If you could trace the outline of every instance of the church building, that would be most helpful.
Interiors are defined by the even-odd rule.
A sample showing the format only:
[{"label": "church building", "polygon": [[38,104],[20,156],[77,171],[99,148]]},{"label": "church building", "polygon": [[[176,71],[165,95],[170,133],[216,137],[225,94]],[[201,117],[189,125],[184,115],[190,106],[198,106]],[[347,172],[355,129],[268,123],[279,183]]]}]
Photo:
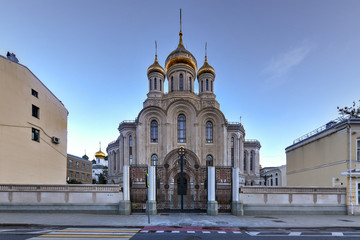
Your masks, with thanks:
[{"label": "church building", "polygon": [[[184,48],[180,23],[179,42],[177,48],[168,55],[163,68],[158,61],[156,52],[154,63],[148,67],[147,72],[149,90],[142,109],[134,121],[122,121],[118,127],[119,137],[108,145],[107,150],[109,161],[108,183],[118,184],[122,185],[129,181],[129,197],[132,211],[143,211],[146,207],[146,174],[150,166],[154,167],[154,209],[167,211],[180,209],[191,210],[206,210],[208,206],[208,185],[209,168],[214,169],[214,180],[215,198],[217,202],[219,211],[231,211],[232,197],[232,185],[234,180],[232,168],[239,169],[236,179],[238,186],[260,185],[259,162],[259,151],[261,147],[259,140],[245,140],[245,130],[242,124],[238,122],[229,122],[220,109],[220,103],[216,100],[215,89],[216,70],[208,63],[206,52],[203,65],[198,69],[197,61],[191,52]],[[129,169],[129,179],[125,181],[124,169]],[[185,151],[182,159],[179,155],[179,148]],[[164,84],[167,79],[169,88],[164,90]],[[195,81],[198,81],[198,89],[195,89]]]}]

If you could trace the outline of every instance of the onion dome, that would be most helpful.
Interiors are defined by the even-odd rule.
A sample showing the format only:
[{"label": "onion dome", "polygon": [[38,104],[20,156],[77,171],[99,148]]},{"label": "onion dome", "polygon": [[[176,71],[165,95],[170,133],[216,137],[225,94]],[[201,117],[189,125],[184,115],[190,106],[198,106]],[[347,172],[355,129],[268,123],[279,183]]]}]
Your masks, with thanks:
[{"label": "onion dome", "polygon": [[164,77],[165,75],[165,71],[161,66],[158,61],[157,56],[157,55],[156,53],[154,63],[148,67],[147,74],[148,75],[153,72],[158,72],[162,74]]},{"label": "onion dome", "polygon": [[105,158],[105,154],[100,150],[99,151],[95,153],[95,157],[97,158],[101,158],[104,159]]},{"label": "onion dome", "polygon": [[213,67],[209,65],[207,60],[207,56],[205,56],[205,60],[203,65],[199,70],[197,75],[199,79],[199,76],[205,73],[209,73],[213,75],[215,79],[215,71]]},{"label": "onion dome", "polygon": [[169,68],[174,65],[179,64],[184,64],[189,66],[195,70],[196,73],[197,69],[197,63],[195,58],[189,51],[185,49],[182,39],[182,33],[180,29],[179,35],[180,37],[178,47],[173,51],[169,54],[165,62],[165,71],[168,71]]}]

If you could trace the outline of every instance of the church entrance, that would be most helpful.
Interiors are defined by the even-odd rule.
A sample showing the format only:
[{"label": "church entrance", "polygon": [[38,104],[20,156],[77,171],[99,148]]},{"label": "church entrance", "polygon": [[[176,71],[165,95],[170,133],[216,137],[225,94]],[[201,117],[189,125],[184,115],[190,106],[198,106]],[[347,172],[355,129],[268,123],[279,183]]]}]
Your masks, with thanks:
[{"label": "church entrance", "polygon": [[[185,149],[185,154],[183,157],[183,192],[181,188],[181,162],[178,154],[178,150],[174,149],[165,157],[163,165],[157,167],[157,178],[159,183],[157,187],[157,208],[159,212],[179,211],[191,212],[194,211],[206,211],[207,207],[207,191],[205,181],[206,183],[206,166],[200,166],[198,157],[192,151]],[[184,201],[180,201],[182,197]]]}]

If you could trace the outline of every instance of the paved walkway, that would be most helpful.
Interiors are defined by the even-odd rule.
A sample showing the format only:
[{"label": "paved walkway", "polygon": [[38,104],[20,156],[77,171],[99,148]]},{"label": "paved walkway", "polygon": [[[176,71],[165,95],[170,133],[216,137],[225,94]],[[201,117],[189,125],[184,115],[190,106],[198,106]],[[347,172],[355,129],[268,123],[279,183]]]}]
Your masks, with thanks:
[{"label": "paved walkway", "polygon": [[0,213],[0,226],[19,225],[36,225],[59,226],[73,226],[106,227],[129,227],[160,226],[199,227],[229,227],[252,228],[317,228],[330,227],[334,228],[353,227],[360,227],[360,216],[334,215],[325,215],[283,216],[243,216],[239,217],[228,214],[220,214],[214,217],[208,216],[204,213],[179,213],[159,214],[155,216],[151,216],[151,222],[149,225],[147,215],[143,214],[134,214],[129,216],[111,215],[87,214],[72,214],[24,213]]}]

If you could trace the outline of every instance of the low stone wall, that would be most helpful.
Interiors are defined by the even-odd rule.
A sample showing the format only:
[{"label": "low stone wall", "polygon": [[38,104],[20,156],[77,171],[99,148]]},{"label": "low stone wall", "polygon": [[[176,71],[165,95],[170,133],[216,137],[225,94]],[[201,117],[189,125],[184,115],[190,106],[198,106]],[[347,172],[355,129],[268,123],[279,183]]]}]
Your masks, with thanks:
[{"label": "low stone wall", "polygon": [[119,214],[119,203],[123,198],[123,193],[121,187],[117,185],[89,185],[81,184],[77,185],[73,184],[65,185],[48,185],[6,184],[0,184],[0,212],[67,212],[88,213]]},{"label": "low stone wall", "polygon": [[346,188],[314,187],[241,187],[239,190],[239,199],[244,205],[244,215],[259,215],[294,214],[347,214],[346,202],[345,198],[346,194]]}]

